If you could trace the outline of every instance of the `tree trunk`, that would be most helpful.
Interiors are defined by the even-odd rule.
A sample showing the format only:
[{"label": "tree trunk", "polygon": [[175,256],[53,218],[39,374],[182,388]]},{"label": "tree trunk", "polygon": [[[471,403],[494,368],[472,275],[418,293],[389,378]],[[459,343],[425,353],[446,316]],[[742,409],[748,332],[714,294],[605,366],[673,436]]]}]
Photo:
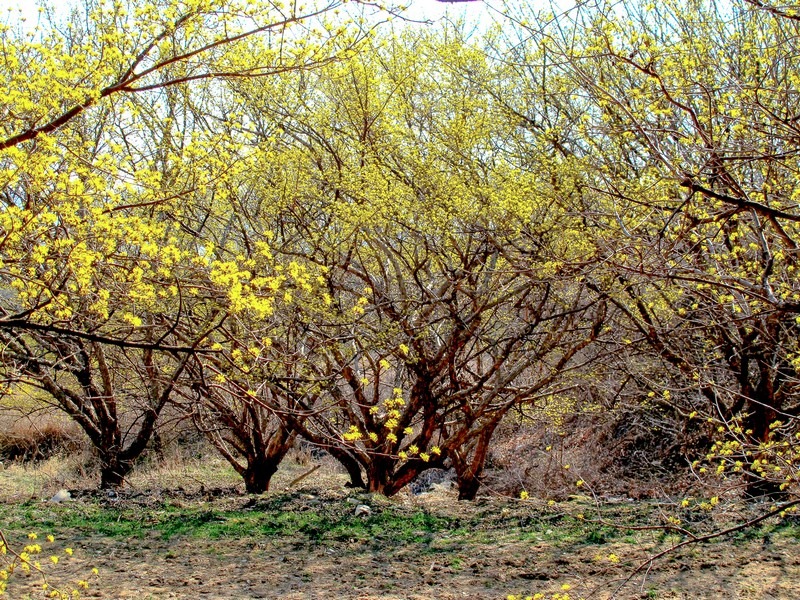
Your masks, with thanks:
[{"label": "tree trunk", "polygon": [[262,460],[249,463],[244,472],[243,477],[245,484],[246,492],[252,494],[260,494],[267,491],[272,477],[278,469],[279,460]]},{"label": "tree trunk", "polygon": [[471,459],[467,454],[462,455],[458,452],[452,452],[451,457],[456,473],[459,492],[458,500],[474,500],[481,484],[480,480],[488,453],[490,441],[500,419],[498,419],[483,428],[473,450]]},{"label": "tree trunk", "polygon": [[391,461],[375,456],[367,468],[368,491],[387,495],[387,491],[393,466]]},{"label": "tree trunk", "polygon": [[110,456],[101,454],[101,478],[100,489],[115,489],[121,487],[124,482],[125,476],[131,471],[133,464],[129,461],[122,460],[116,455]]},{"label": "tree trunk", "polygon": [[474,500],[480,487],[480,482],[478,478],[473,476],[463,477],[457,475],[458,493],[458,500],[463,500],[470,501]]},{"label": "tree trunk", "polygon": [[333,446],[326,449],[330,454],[345,468],[350,478],[349,487],[356,488],[365,488],[367,487],[363,480],[361,467],[357,460],[346,451],[337,447]]},{"label": "tree trunk", "polygon": [[[748,413],[744,420],[744,429],[752,431],[751,437],[754,443],[760,444],[769,442],[772,437],[771,424],[780,419],[779,415],[783,405],[783,400],[776,390],[780,387],[780,382],[776,382],[771,371],[771,362],[766,357],[759,357],[758,364],[760,379],[757,387],[751,391],[752,398],[748,398],[747,403]],[[779,488],[783,482],[771,479],[754,474],[749,474],[746,479],[744,492],[746,496],[755,499],[764,499],[779,500],[786,497],[786,493]],[[754,457],[760,459],[765,457],[759,454]]]}]

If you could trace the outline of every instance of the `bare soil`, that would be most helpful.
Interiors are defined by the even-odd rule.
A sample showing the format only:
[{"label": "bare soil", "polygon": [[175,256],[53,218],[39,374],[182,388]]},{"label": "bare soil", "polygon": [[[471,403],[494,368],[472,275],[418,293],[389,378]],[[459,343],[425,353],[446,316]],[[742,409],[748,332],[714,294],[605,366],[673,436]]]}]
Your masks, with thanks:
[{"label": "bare soil", "polygon": [[[568,594],[570,598],[751,599],[800,599],[800,522],[776,518],[752,529],[674,551],[647,566],[647,559],[685,538],[651,527],[663,522],[667,507],[655,503],[627,502],[597,506],[583,497],[555,504],[487,497],[471,503],[457,502],[453,491],[440,489],[420,496],[403,495],[390,499],[363,494],[341,487],[341,478],[329,477],[302,483],[304,487],[251,498],[235,488],[129,490],[112,499],[73,489],[74,500],[61,504],[0,494],[0,522],[12,538],[23,539],[25,528],[48,529],[75,549],[75,556],[52,570],[53,583],[76,581],[96,566],[101,574],[81,596],[89,598],[184,599],[357,599],[362,600],[495,599],[544,593],[547,598]],[[698,529],[711,530],[752,517],[761,508],[750,506],[735,512],[685,515]],[[9,588],[9,599],[41,597],[39,578],[15,577]],[[370,505],[371,516],[354,517],[356,504]]]},{"label": "bare soil", "polygon": [[167,543],[150,537],[132,543],[94,537],[82,541],[83,550],[101,570],[102,578],[95,589],[87,591],[85,597],[186,599],[195,598],[244,599],[248,598],[396,600],[505,598],[509,594],[532,594],[538,591],[560,592],[563,584],[571,585],[572,597],[697,599],[704,598],[779,598],[788,600],[800,597],[800,568],[796,548],[780,542],[767,549],[758,541],[732,548],[722,543],[703,552],[684,553],[654,567],[644,576],[638,576],[622,589],[617,589],[631,568],[627,564],[614,567],[596,562],[597,547],[587,547],[565,552],[546,544],[496,543],[471,546],[468,551],[457,551],[437,560],[412,547],[363,548],[358,544],[325,544],[311,547],[288,540],[268,543],[234,540],[201,544],[188,538]]}]

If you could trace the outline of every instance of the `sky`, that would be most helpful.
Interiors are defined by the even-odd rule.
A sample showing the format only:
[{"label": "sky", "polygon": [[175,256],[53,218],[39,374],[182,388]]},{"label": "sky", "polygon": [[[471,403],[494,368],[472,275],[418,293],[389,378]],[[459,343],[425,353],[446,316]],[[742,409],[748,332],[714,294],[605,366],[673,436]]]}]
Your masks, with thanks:
[{"label": "sky", "polygon": [[406,14],[411,18],[423,20],[425,19],[434,20],[446,17],[453,19],[464,17],[470,19],[480,19],[488,13],[488,9],[482,0],[470,2],[449,3],[441,2],[434,0],[412,0],[409,8]]},{"label": "sky", "polygon": [[[489,6],[499,7],[501,0],[479,0],[455,2],[442,2],[435,0],[370,0],[377,2],[384,2],[388,4],[407,4],[408,8],[402,13],[404,20],[394,19],[392,29],[396,30],[405,26],[419,28],[444,20],[462,23],[467,27],[463,31],[475,33],[486,30],[498,17],[499,13]],[[82,5],[85,0],[0,0],[0,23],[14,27],[21,24],[23,30],[32,30],[40,20],[39,6],[42,1],[55,8],[56,17],[68,14],[70,6]],[[326,0],[306,0],[310,5],[321,4]],[[526,0],[527,4],[534,3],[541,4],[549,0]],[[288,5],[293,0],[282,0]],[[304,0],[295,0],[300,4]]]},{"label": "sky", "polygon": [[[443,18],[457,19],[462,17],[468,20],[481,20],[487,16],[489,10],[482,0],[468,2],[448,3],[435,0],[407,0],[411,3],[406,13],[409,18],[417,20],[437,20]],[[31,22],[36,22],[38,4],[37,0],[0,0],[0,21],[6,21],[6,16],[13,16],[14,20],[20,16]],[[51,2],[55,5],[67,5],[72,4],[74,0],[66,2],[63,0]]]}]

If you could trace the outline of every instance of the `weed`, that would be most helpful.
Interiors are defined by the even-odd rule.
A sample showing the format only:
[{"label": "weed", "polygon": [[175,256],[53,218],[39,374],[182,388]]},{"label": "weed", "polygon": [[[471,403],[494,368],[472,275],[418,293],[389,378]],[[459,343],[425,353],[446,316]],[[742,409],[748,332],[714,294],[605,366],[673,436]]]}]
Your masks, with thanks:
[{"label": "weed", "polygon": [[606,543],[607,541],[605,534],[601,530],[597,529],[592,529],[594,530],[589,531],[585,539],[586,543],[590,544],[601,545]]}]

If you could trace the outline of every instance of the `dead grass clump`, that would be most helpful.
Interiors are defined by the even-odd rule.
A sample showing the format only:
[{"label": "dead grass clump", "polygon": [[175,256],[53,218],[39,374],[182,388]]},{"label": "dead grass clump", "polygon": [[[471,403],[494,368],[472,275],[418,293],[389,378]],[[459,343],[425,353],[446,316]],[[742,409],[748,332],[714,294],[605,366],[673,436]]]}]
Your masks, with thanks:
[{"label": "dead grass clump", "polygon": [[0,460],[10,462],[14,461],[25,462],[43,461],[60,454],[67,455],[81,452],[87,446],[83,435],[74,424],[50,420],[39,423],[26,419],[20,419],[7,424],[0,432]]}]

